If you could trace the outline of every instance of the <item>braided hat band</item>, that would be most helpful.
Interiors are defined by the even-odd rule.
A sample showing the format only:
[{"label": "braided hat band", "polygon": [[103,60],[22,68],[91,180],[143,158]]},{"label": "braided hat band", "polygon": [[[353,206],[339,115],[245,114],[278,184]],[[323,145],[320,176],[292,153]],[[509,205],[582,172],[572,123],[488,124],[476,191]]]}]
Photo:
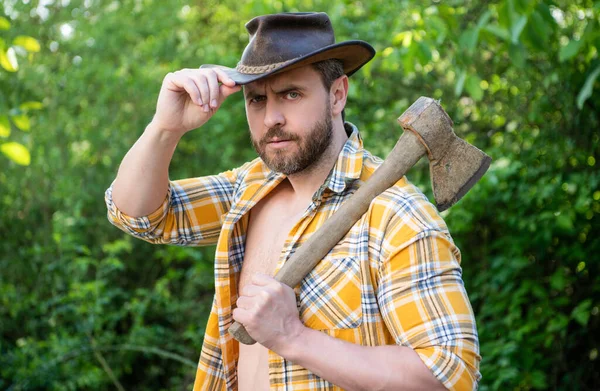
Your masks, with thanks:
[{"label": "braided hat band", "polygon": [[294,61],[296,59],[291,59],[293,60],[289,60],[277,63],[259,66],[252,66],[244,65],[240,63],[235,68],[239,73],[253,75],[266,73],[276,69],[284,66]]}]

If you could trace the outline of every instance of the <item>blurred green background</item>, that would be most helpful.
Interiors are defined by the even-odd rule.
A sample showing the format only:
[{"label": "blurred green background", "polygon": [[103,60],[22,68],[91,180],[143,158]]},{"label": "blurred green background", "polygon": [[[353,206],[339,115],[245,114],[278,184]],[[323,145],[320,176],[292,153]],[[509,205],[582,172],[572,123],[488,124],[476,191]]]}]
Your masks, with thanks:
[{"label": "blurred green background", "polygon": [[[338,39],[365,39],[379,51],[374,60],[352,78],[347,117],[362,130],[367,148],[383,157],[393,147],[401,130],[394,120],[421,94],[439,99],[454,121],[456,133],[489,153],[495,159],[487,175],[459,204],[443,214],[463,255],[464,278],[477,318],[483,360],[481,390],[600,390],[599,339],[600,273],[600,77],[600,1],[539,0],[461,1],[404,1],[382,0],[345,1],[137,0],[125,1],[3,0],[0,17],[0,390],[190,390],[214,287],[212,271],[213,248],[184,248],[152,245],[126,236],[106,221],[103,194],[115,176],[119,162],[152,117],[162,77],[170,71],[212,62],[234,67],[248,39],[243,24],[255,15],[285,11],[325,10],[332,18]],[[171,179],[212,174],[237,166],[255,156],[249,142],[242,98],[236,94],[204,128],[187,134],[176,152],[171,171]],[[431,195],[426,162],[422,161],[408,176]]]}]

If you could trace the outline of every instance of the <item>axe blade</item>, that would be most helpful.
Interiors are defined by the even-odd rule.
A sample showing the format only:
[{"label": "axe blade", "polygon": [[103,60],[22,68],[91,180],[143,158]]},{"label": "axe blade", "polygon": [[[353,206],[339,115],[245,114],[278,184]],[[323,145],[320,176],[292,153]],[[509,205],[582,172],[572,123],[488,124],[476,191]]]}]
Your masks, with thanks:
[{"label": "axe blade", "polygon": [[439,211],[444,211],[460,200],[479,180],[487,171],[491,162],[491,158],[479,149],[459,138],[457,138],[449,147],[448,153],[441,159],[430,165],[430,171],[432,186],[437,207]]},{"label": "axe blade", "polygon": [[409,131],[416,135],[427,151],[430,165],[430,176],[436,204],[439,211],[446,210],[460,200],[478,181],[485,173],[491,164],[491,158],[486,154],[457,136],[454,132],[452,121],[437,101],[426,97],[421,97],[403,113],[398,120],[405,131]]}]

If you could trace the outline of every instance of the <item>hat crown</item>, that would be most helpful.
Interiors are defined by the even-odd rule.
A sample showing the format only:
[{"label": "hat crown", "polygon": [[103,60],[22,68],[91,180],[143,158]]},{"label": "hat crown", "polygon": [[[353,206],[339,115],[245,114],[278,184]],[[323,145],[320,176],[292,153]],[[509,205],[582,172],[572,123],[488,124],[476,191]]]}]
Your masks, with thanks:
[{"label": "hat crown", "polygon": [[243,53],[240,64],[246,66],[264,66],[284,62],[297,58],[335,43],[333,27],[327,14],[320,12],[316,13],[289,13],[265,15],[254,18],[245,25],[250,37],[250,41]]}]

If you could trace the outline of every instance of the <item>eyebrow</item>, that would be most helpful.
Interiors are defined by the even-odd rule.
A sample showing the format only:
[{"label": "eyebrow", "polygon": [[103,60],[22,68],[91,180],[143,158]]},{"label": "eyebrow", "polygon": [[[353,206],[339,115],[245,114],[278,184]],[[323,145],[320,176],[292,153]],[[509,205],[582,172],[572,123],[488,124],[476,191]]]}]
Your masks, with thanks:
[{"label": "eyebrow", "polygon": [[[306,88],[296,84],[290,83],[285,84],[277,90],[271,89],[276,95],[280,95],[296,90],[301,92],[305,92]],[[251,99],[260,96],[265,95],[250,88],[246,87],[244,91],[246,99]]]},{"label": "eyebrow", "polygon": [[295,90],[303,92],[307,89],[306,88],[299,85],[291,83],[287,84],[285,84],[280,88],[277,90],[272,89],[273,92],[278,95],[284,94],[290,91]]},{"label": "eyebrow", "polygon": [[252,99],[256,97],[262,95],[254,90],[245,88],[244,91],[245,99]]}]

